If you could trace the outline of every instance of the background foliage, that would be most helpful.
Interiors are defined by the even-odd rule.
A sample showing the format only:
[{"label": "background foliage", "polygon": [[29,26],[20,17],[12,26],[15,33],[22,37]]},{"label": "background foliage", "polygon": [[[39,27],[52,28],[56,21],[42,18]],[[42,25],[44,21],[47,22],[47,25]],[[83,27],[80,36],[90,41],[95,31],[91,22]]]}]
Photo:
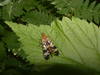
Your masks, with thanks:
[{"label": "background foliage", "polygon": [[[31,75],[36,74],[42,75],[49,74],[58,74],[58,75],[63,74],[67,74],[74,75],[72,74],[86,75],[84,74],[93,75],[99,75],[100,71],[99,69],[100,67],[100,50],[99,46],[100,40],[99,42],[100,32],[98,27],[100,24],[100,5],[99,0],[98,1],[90,0],[0,0],[0,74],[3,75],[7,75],[5,74],[12,75],[22,75],[27,74]],[[41,54],[42,49],[40,45],[41,43],[41,33],[44,32],[49,36],[60,51],[61,55],[57,57],[50,57],[52,58],[48,61],[43,60],[42,52]]]}]

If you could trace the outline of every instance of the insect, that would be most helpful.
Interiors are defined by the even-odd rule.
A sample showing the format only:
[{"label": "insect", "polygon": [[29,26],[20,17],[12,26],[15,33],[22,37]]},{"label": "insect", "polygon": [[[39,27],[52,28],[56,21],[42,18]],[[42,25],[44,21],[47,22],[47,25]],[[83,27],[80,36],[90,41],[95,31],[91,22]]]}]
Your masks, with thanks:
[{"label": "insect", "polygon": [[50,56],[54,55],[58,56],[59,54],[59,52],[56,47],[48,37],[45,33],[42,33],[42,41],[43,53],[44,58],[47,60],[51,57]]}]

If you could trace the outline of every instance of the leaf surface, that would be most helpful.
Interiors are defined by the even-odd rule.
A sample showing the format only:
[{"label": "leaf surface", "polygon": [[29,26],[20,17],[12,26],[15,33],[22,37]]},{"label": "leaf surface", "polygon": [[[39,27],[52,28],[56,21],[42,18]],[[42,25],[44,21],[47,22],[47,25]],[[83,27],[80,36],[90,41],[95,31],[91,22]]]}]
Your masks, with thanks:
[{"label": "leaf surface", "polygon": [[[56,64],[62,64],[67,65],[69,64],[73,66],[81,67],[85,66],[85,67],[99,71],[100,71],[100,46],[99,48],[100,39],[99,41],[100,33],[99,29],[95,24],[86,22],[85,20],[81,20],[77,18],[73,17],[71,21],[69,18],[64,17],[62,20],[63,21],[58,20],[54,21],[51,25],[52,26],[44,25],[37,26],[35,25],[29,24],[25,26],[25,25],[18,24],[10,22],[6,22],[12,29],[20,39],[19,40],[22,44],[22,48],[27,56],[26,57],[29,62],[38,66],[42,65],[47,66],[48,64],[48,66]],[[49,60],[45,60],[43,57],[43,55],[41,43],[41,34],[44,33],[52,40],[52,41],[57,48],[59,50],[60,54],[59,56],[55,56],[51,57],[50,58]]]}]

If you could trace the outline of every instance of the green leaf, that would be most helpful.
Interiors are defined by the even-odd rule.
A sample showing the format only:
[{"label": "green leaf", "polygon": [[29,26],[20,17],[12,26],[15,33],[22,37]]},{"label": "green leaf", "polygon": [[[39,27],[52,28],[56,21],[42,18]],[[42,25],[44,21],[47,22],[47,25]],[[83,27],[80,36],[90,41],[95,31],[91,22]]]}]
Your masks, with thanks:
[{"label": "green leaf", "polygon": [[4,5],[1,9],[0,7],[0,13],[1,19],[7,20],[11,20],[12,16],[12,2],[8,3],[5,7]]},{"label": "green leaf", "polygon": [[[78,67],[82,68],[83,67],[87,67],[87,68],[95,70],[100,72],[100,46],[99,48],[100,39],[99,41],[100,36],[100,32],[98,27],[92,23],[89,23],[84,20],[81,20],[77,18],[73,17],[71,21],[69,18],[64,17],[62,20],[63,21],[58,20],[53,22],[51,25],[52,26],[44,25],[36,26],[31,24],[25,25],[18,24],[10,22],[6,22],[12,29],[20,39],[19,40],[22,44],[22,48],[26,55],[27,60],[31,63],[37,66],[39,66],[40,69],[42,64],[42,68],[44,66],[49,66],[57,64],[64,64],[65,66],[69,65]],[[45,60],[43,57],[43,54],[41,44],[41,34],[44,33],[52,40],[52,41],[59,51],[60,52],[60,56],[51,56],[49,60]]]},{"label": "green leaf", "polygon": [[[15,0],[14,1],[8,0],[3,1],[5,2],[10,1],[5,5],[7,6],[3,6],[1,9],[0,7],[1,11],[0,17],[1,15],[3,19],[6,20],[10,20],[16,18],[14,17],[18,17],[22,15],[23,13],[24,15],[24,13],[23,9],[27,9],[28,10],[32,9],[34,5],[31,5],[35,3],[35,0],[28,0],[30,1],[24,0],[19,0],[15,1]],[[31,3],[31,4],[30,5],[30,3]]]},{"label": "green leaf", "polygon": [[0,25],[0,35],[4,35],[5,31],[5,30],[1,24]]},{"label": "green leaf", "polygon": [[24,19],[22,20],[28,23],[35,24],[35,25],[46,24],[50,24],[51,22],[52,20],[53,22],[54,17],[46,12],[42,12],[35,11],[31,12],[27,12],[25,15],[25,17],[24,15],[22,19]]},{"label": "green leaf", "polygon": [[0,6],[4,6],[11,2],[11,0],[5,0],[2,2],[0,2]]},{"label": "green leaf", "polygon": [[91,22],[94,22],[98,24],[100,23],[100,18],[99,20],[100,16],[100,3],[96,3],[96,1],[91,2],[90,0],[47,0],[52,2],[50,3],[52,4],[56,7],[54,8],[57,8],[59,14],[63,14],[70,17],[73,15],[83,19],[85,19]]},{"label": "green leaf", "polygon": [[20,44],[17,39],[19,38],[12,32],[8,32],[6,31],[7,34],[3,36],[5,37],[2,38],[3,41],[6,45],[8,49],[18,49],[20,46]]},{"label": "green leaf", "polygon": [[[0,42],[0,63],[6,58],[6,53],[5,49],[4,44],[3,42]],[[0,66],[1,66],[2,65],[0,65]]]}]

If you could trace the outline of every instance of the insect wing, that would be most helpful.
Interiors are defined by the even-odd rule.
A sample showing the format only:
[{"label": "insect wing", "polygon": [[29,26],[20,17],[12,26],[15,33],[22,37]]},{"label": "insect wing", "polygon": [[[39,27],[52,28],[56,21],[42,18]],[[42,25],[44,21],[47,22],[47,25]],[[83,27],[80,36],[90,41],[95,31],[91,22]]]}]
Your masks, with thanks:
[{"label": "insect wing", "polygon": [[59,51],[57,50],[56,46],[54,46],[52,42],[50,41],[52,40],[48,40],[50,39],[46,36],[47,35],[43,33],[42,36],[42,41],[43,53],[44,57],[46,60],[50,58],[50,54],[52,57],[52,53],[53,54],[57,56],[59,55]]}]

